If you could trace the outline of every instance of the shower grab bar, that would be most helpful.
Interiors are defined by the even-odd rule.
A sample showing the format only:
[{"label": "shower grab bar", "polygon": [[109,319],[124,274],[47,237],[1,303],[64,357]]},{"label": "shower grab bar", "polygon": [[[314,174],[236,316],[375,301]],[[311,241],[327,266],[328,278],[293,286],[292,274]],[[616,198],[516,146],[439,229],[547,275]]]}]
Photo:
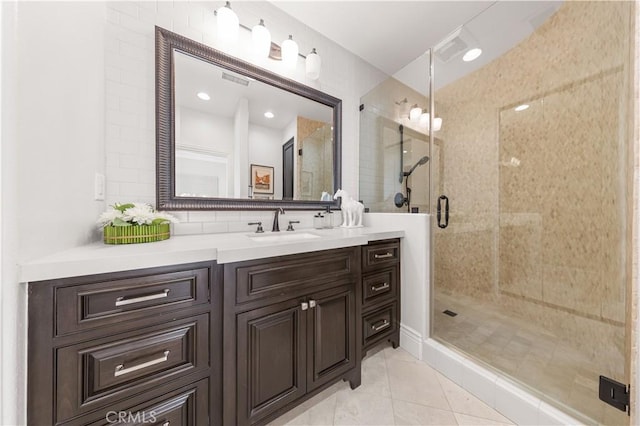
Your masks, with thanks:
[{"label": "shower grab bar", "polygon": [[[437,223],[439,228],[443,229],[447,227],[449,222],[449,200],[447,196],[443,195],[442,195],[438,198],[437,205]],[[442,208],[441,203],[443,200],[446,201],[445,208],[445,220],[444,225],[441,221],[441,212]]]}]

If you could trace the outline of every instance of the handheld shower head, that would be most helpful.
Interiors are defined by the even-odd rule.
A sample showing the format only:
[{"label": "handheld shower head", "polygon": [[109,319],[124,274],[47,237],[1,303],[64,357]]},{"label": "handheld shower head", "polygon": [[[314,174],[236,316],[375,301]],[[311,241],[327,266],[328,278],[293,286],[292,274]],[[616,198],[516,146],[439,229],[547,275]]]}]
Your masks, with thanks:
[{"label": "handheld shower head", "polygon": [[417,167],[425,164],[429,161],[429,157],[427,156],[423,156],[408,172],[404,172],[403,175],[406,177],[410,176]]}]

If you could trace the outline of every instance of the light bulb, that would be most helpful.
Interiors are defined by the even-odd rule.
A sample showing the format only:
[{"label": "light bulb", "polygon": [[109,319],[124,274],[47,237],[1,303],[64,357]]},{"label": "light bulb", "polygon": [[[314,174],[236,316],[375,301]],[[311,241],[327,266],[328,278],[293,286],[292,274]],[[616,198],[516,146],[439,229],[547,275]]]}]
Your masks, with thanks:
[{"label": "light bulb", "polygon": [[411,109],[409,115],[410,120],[415,120],[419,118],[422,113],[422,108],[421,108],[416,104],[414,104]]},{"label": "light bulb", "polygon": [[252,28],[252,44],[253,50],[255,55],[261,58],[266,58],[269,54],[271,46],[271,36],[269,30],[265,27],[263,19],[260,19],[260,22]]},{"label": "light bulb", "polygon": [[224,42],[232,42],[237,40],[239,29],[239,19],[235,12],[231,9],[230,2],[227,1],[225,5],[216,11],[217,27],[217,32],[219,41]]},{"label": "light bulb", "polygon": [[210,100],[210,95],[208,93],[204,92],[199,92],[198,91],[197,96],[199,99],[207,101]]},{"label": "light bulb", "polygon": [[419,118],[419,121],[420,125],[427,127],[429,126],[429,120],[430,116],[429,113],[422,113]]},{"label": "light bulb", "polygon": [[523,104],[516,107],[515,110],[517,112],[523,111],[529,108],[529,105],[527,104]]},{"label": "light bulb", "polygon": [[435,117],[433,121],[434,132],[437,131],[439,131],[441,129],[443,120],[439,117]]},{"label": "light bulb", "polygon": [[307,77],[312,80],[316,80],[319,78],[321,66],[321,58],[317,53],[315,48],[314,47],[310,53],[307,56],[305,64],[306,72]]},{"label": "light bulb", "polygon": [[281,47],[282,53],[282,60],[287,66],[291,68],[295,68],[297,64],[297,59],[299,51],[297,43],[292,39],[292,35],[289,35],[289,38],[283,42]]}]

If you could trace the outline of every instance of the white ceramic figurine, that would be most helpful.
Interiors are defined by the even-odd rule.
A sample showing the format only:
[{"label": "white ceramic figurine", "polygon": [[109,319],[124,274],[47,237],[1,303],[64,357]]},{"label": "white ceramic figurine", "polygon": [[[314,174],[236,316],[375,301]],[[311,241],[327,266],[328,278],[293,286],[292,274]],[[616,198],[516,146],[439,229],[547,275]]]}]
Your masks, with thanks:
[{"label": "white ceramic figurine", "polygon": [[341,205],[342,219],[343,219],[341,227],[351,228],[362,227],[362,222],[364,210],[364,206],[361,202],[356,201],[345,191],[341,189],[338,189],[334,196],[334,199],[341,198]]}]

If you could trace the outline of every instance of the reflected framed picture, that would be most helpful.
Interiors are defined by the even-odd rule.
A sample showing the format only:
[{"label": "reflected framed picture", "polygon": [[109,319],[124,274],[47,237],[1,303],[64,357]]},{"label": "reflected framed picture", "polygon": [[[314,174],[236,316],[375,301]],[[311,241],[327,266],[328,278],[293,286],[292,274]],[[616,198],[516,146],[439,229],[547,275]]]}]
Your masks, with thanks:
[{"label": "reflected framed picture", "polygon": [[250,180],[253,188],[253,194],[274,194],[274,168],[269,166],[251,164],[250,168],[251,174]]}]

